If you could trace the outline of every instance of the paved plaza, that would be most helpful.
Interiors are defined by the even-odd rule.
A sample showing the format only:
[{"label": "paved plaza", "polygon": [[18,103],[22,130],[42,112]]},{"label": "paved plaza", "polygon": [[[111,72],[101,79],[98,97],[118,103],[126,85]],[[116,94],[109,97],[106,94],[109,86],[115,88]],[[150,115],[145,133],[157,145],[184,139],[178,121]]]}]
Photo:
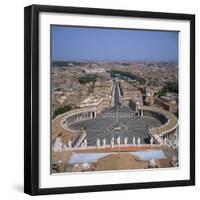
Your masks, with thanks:
[{"label": "paved plaza", "polygon": [[[89,146],[96,146],[96,142],[98,137],[101,141],[105,138],[107,142],[107,144],[110,144],[111,138],[114,137],[115,141],[114,141],[116,145],[116,139],[119,135],[121,139],[121,143],[123,143],[123,139],[128,136],[128,143],[132,145],[133,137],[136,137],[136,142],[138,137],[140,137],[141,141],[141,143],[149,143],[149,139],[148,132],[147,128],[151,126],[156,127],[161,125],[161,122],[154,118],[147,117],[145,116],[141,117],[137,117],[133,111],[131,113],[131,110],[128,114],[128,112],[119,112],[119,124],[124,128],[119,131],[112,130],[110,127],[112,127],[113,123],[115,120],[115,115],[112,113],[107,112],[102,114],[97,115],[97,117],[93,119],[79,122],[72,125],[71,127],[76,128],[84,128],[86,131],[86,137]],[[123,109],[127,110],[127,107]]]},{"label": "paved plaza", "polygon": [[161,126],[161,122],[154,118],[146,116],[137,116],[135,112],[129,107],[121,106],[119,99],[119,83],[116,81],[115,83],[114,106],[111,108],[97,115],[97,117],[92,119],[87,120],[78,122],[70,126],[71,128],[78,129],[84,129],[86,132],[86,137],[88,146],[96,146],[96,142],[99,137],[102,146],[102,141],[105,137],[107,144],[110,144],[112,138],[114,138],[114,143],[117,144],[117,137],[121,136],[120,137],[120,141],[122,145],[126,136],[128,144],[133,144],[133,136],[136,140],[140,137],[141,143],[145,144],[149,144],[148,128],[153,127],[157,127]]}]

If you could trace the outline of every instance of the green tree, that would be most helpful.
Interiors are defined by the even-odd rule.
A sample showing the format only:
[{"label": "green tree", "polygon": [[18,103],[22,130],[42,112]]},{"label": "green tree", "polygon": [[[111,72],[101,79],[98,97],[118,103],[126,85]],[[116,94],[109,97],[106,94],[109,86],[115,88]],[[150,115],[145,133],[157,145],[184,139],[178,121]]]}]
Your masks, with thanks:
[{"label": "green tree", "polygon": [[80,84],[86,84],[90,82],[94,83],[95,81],[96,83],[97,75],[95,74],[88,74],[84,76],[83,76],[78,79]]},{"label": "green tree", "polygon": [[178,81],[173,81],[175,82],[167,82],[166,89],[170,92],[178,93]]},{"label": "green tree", "polygon": [[138,81],[141,85],[144,85],[146,82],[147,81],[143,78],[137,76],[129,72],[127,72],[116,70],[111,70],[109,71],[112,78],[114,78],[118,75],[121,75],[123,77],[129,78],[129,79]]},{"label": "green tree", "polygon": [[60,107],[55,110],[53,114],[53,117],[54,119],[57,115],[62,114],[71,110],[71,106],[69,105],[65,105],[62,107]]}]

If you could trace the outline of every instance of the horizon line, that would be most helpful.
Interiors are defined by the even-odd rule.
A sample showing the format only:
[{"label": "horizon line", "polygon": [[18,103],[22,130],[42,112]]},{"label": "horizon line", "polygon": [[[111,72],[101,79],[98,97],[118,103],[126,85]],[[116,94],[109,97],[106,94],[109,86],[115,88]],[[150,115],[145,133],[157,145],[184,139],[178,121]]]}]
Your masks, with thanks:
[{"label": "horizon line", "polygon": [[77,59],[75,60],[51,60],[51,62],[173,62],[178,63],[178,60],[81,60]]}]

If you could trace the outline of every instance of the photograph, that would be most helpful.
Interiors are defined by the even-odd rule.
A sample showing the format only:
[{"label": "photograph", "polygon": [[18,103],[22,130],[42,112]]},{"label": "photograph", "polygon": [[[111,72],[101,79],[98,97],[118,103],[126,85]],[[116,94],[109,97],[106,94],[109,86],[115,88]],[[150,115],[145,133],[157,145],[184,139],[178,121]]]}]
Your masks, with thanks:
[{"label": "photograph", "polygon": [[114,172],[131,171],[152,170],[156,172],[161,169],[180,168],[179,159],[180,155],[179,148],[179,135],[179,98],[179,31],[150,29],[79,26],[51,24],[50,29],[50,117],[50,164],[51,174],[86,173]]},{"label": "photograph", "polygon": [[25,73],[24,96],[24,106],[26,122],[24,128],[24,193],[34,195],[106,191],[184,186],[195,184],[195,14],[156,12],[79,7],[39,5],[31,5],[25,8],[25,36],[24,69]]}]

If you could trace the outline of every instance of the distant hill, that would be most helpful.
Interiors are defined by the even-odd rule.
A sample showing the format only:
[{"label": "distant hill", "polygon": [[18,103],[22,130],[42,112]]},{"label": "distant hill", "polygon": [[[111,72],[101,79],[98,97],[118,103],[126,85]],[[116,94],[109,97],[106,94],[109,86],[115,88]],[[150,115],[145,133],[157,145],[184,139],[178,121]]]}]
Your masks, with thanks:
[{"label": "distant hill", "polygon": [[143,65],[147,67],[177,67],[178,63],[176,62],[166,62],[152,61],[146,62],[148,61],[131,61],[127,62],[115,61],[52,61],[51,67],[66,67],[79,66],[83,66],[88,65],[88,63],[92,64],[109,63],[115,64],[119,64],[126,67],[127,66],[134,63],[134,64],[138,64]]},{"label": "distant hill", "polygon": [[82,62],[72,61],[53,61],[52,63],[52,67],[66,67],[79,66],[83,66],[87,63]]}]

